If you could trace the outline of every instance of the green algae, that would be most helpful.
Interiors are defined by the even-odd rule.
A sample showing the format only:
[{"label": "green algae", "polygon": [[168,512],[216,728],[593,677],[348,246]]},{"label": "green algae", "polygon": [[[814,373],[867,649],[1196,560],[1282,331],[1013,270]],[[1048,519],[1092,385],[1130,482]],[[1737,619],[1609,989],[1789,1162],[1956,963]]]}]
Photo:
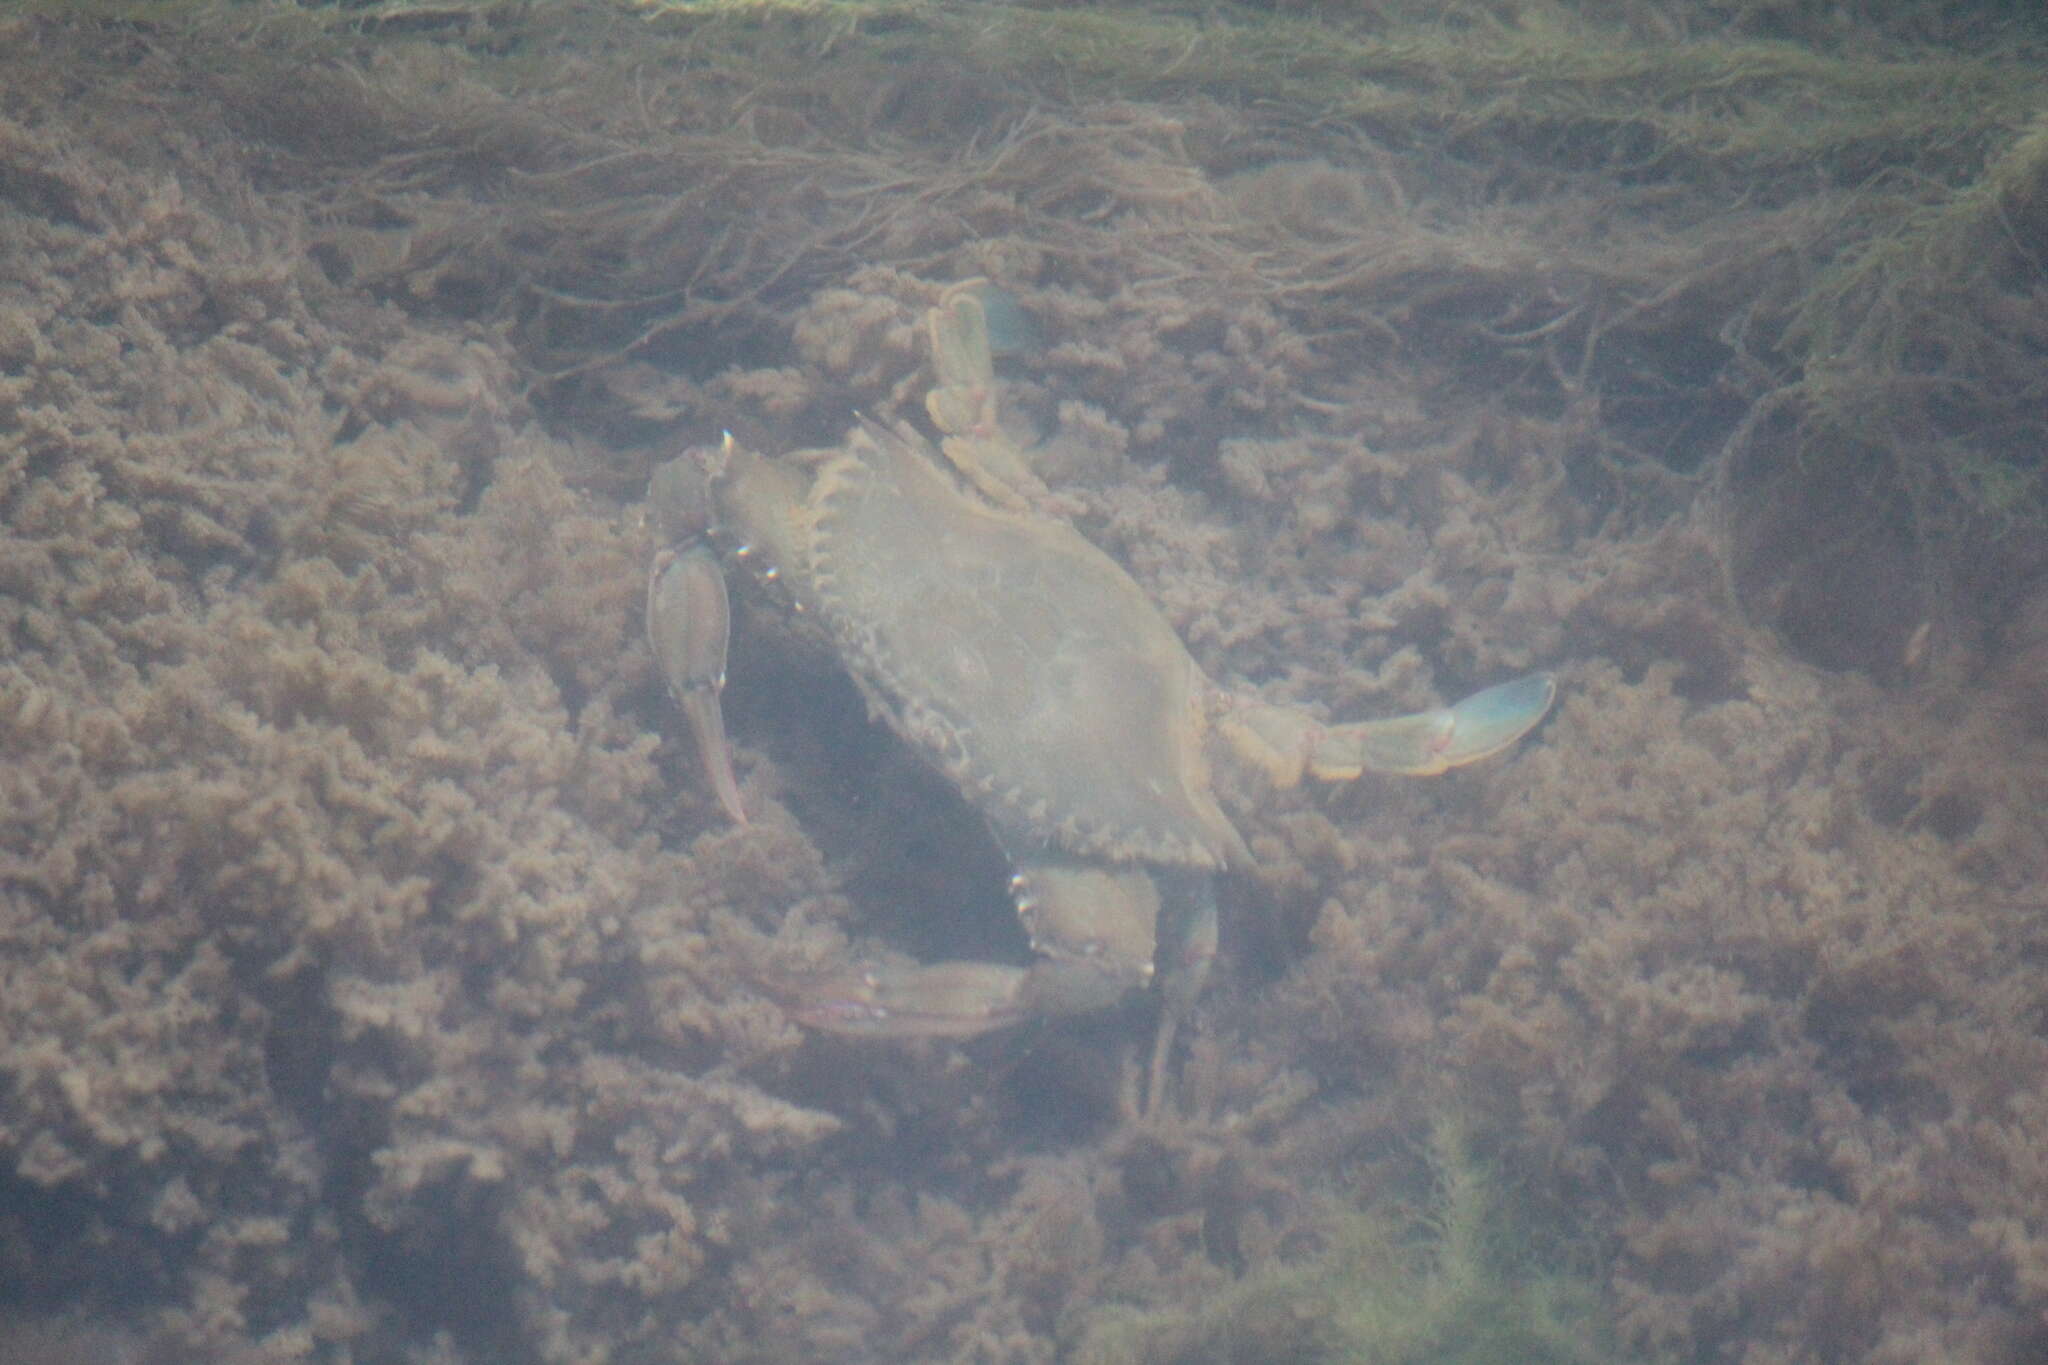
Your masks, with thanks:
[{"label": "green algae", "polygon": [[1166,1312],[1106,1310],[1095,1317],[1073,1357],[1077,1365],[1249,1365],[1267,1361],[1323,1365],[1590,1365],[1615,1359],[1606,1312],[1594,1280],[1568,1265],[1571,1254],[1554,1230],[1539,1228],[1514,1199],[1495,1165],[1476,1156],[1464,1122],[1448,1117],[1433,1125],[1425,1155],[1431,1190],[1415,1210],[1390,1209],[1384,1200],[1350,1207],[1333,1218],[1325,1249],[1310,1260],[1258,1267],[1193,1318]]},{"label": "green algae", "polygon": [[[2048,109],[2036,114],[1967,180],[1938,188],[1895,180],[1870,188],[1864,214],[1884,221],[1834,255],[1799,300],[1786,339],[1803,364],[1790,388],[1803,402],[1813,436],[1808,450],[1851,444],[1880,450],[1894,447],[1902,429],[1920,431],[1918,457],[1932,463],[1963,502],[2001,518],[2038,516],[2048,509],[2048,479],[2009,421],[1996,422],[1997,445],[1987,449],[1970,429],[1987,417],[1983,400],[1992,399],[1999,414],[2022,420],[2048,389],[2031,336],[1999,325],[1998,298],[2031,272],[2034,232],[2048,214]],[[1932,400],[1963,417],[1932,426],[1917,420]],[[2043,432],[2038,421],[2027,421],[2036,447]]]},{"label": "green algae", "polygon": [[1248,97],[1416,133],[1430,128],[1464,137],[1485,131],[1583,156],[1597,151],[1636,167],[1661,157],[1750,170],[1837,165],[1853,175],[1886,158],[1934,161],[1998,135],[2040,109],[2044,86],[2038,66],[2020,57],[1976,57],[1912,48],[1828,52],[1787,42],[1708,33],[1680,43],[1540,4],[1503,7],[1507,15],[1460,5],[1377,6],[1382,22],[1339,14],[1285,14],[1244,6],[1203,6],[1199,12],[1132,6],[1050,6],[898,0],[648,0],[634,7],[662,26],[731,36],[778,32],[794,53],[888,58],[936,52],[964,65],[1078,93],[1135,98]]},{"label": "green algae", "polygon": [[[456,0],[305,8],[182,0],[42,0],[43,13],[215,22],[319,24],[331,42],[430,42],[464,48],[473,78],[512,93],[546,84],[546,67],[574,57],[585,103],[632,107],[641,70],[666,69],[845,131],[803,148],[757,145],[735,128],[726,163],[825,182],[847,208],[947,194],[954,148],[925,145],[922,165],[874,164],[873,175],[847,174],[939,66],[983,101],[936,120],[948,134],[977,119],[994,148],[1027,108],[1069,110],[1098,101],[1212,102],[1295,127],[1344,128],[1400,155],[1485,180],[1488,166],[1507,177],[1433,226],[1469,276],[1493,278],[1474,308],[1541,287],[1549,270],[1603,277],[1609,302],[1556,334],[1583,357],[1555,400],[1655,389],[1662,422],[1699,438],[1621,461],[1648,477],[1712,478],[1731,455],[1809,474],[1813,498],[1836,503],[1848,484],[1907,502],[1920,551],[1979,519],[2034,527],[2048,521],[2031,311],[2029,233],[2042,213],[2048,91],[2042,32],[2008,25],[1992,40],[1935,47],[1872,20],[1852,43],[1788,42],[1743,9],[1672,36],[1678,20],[1644,4],[1592,15],[1545,3],[1296,8],[1076,6],[910,0]],[[1489,241],[1499,212],[1571,200],[1606,203],[1621,232],[1587,251],[1582,224],[1563,222],[1523,260],[1502,261]],[[623,322],[634,307],[589,281],[555,281],[562,298],[588,302],[571,335],[549,339],[550,370],[579,365],[570,350],[609,344],[587,326],[606,309]],[[1530,328],[1473,340],[1479,318],[1456,319],[1455,353],[1475,373],[1523,364]],[[708,225],[739,253],[786,259],[813,246],[773,240],[778,225],[769,219]],[[1757,454],[1745,445],[1759,424],[1717,417],[1733,384],[1752,417],[1789,417],[1796,434]],[[635,295],[660,294],[678,263],[659,252],[618,262]],[[1371,277],[1335,275],[1313,290],[1276,278],[1320,328],[1330,307],[1308,296],[1353,293]],[[600,179],[578,209],[613,223],[644,191],[621,183],[610,201]],[[875,256],[821,259],[799,277],[816,283]],[[1776,218],[1736,234],[1713,226],[1745,210]],[[562,241],[594,235],[550,204]],[[1225,244],[1233,265],[1248,269],[1260,245]],[[661,323],[620,338],[635,348],[672,330]]]}]

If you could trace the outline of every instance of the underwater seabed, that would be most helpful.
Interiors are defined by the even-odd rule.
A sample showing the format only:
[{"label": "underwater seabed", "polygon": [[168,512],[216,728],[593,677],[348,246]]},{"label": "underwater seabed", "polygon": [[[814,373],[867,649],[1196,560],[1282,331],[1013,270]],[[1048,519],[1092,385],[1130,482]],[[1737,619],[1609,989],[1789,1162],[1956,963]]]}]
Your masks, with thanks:
[{"label": "underwater seabed", "polygon": [[[2041,431],[2048,92],[2040,24],[2004,7],[1403,1],[1232,8],[892,3],[299,5],[33,0],[0,14],[0,1356],[10,1361],[524,1363],[1511,1360],[2022,1365],[2048,1355],[2048,1045],[2048,561]],[[876,958],[1024,960],[1000,851],[952,790],[879,729],[816,640],[740,599],[726,696],[743,828],[701,780],[644,638],[649,470],[724,431],[770,455],[838,443],[856,414],[919,419],[923,313],[950,283],[983,276],[1014,311],[996,367],[1004,415],[1079,530],[1126,569],[1220,683],[1341,721],[1421,710],[1533,671],[1557,671],[1556,712],[1516,749],[1428,782],[1268,787],[1219,761],[1215,792],[1257,865],[1223,881],[1223,955],[1178,1048],[1171,1104],[1135,1120],[1151,1003],[958,1043],[831,1040],[792,1025],[770,985]]]},{"label": "underwater seabed", "polygon": [[1561,1365],[1614,1360],[1611,1318],[1594,1279],[1571,1268],[1570,1235],[1542,1238],[1533,1227],[1520,1226],[1490,1167],[1473,1156],[1459,1121],[1446,1118],[1432,1126],[1420,1164],[1428,1180],[1426,1196],[1408,1209],[1331,1208],[1326,1246],[1312,1256],[1253,1269],[1195,1312],[1102,1309],[1088,1316],[1088,1328],[1070,1358],[1077,1365],[1159,1362],[1325,1361],[1372,1365],[1430,1362],[1434,1365]]}]

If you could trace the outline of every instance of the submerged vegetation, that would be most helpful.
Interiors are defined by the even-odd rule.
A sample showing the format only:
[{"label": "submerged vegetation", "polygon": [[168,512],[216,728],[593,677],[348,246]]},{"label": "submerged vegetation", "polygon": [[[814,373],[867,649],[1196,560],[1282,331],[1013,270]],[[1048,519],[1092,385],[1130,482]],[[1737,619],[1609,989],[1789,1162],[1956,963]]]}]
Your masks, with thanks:
[{"label": "submerged vegetation", "polygon": [[1610,1323],[1596,1282],[1563,1268],[1557,1230],[1518,1219],[1493,1167],[1475,1157],[1461,1121],[1441,1118],[1430,1127],[1425,1166],[1431,1193],[1405,1215],[1383,1196],[1375,1207],[1347,1207],[1331,1213],[1325,1249],[1305,1262],[1259,1267],[1194,1313],[1100,1310],[1071,1357],[1073,1365],[1551,1365],[1593,1365],[1612,1360]]},{"label": "submerged vegetation", "polygon": [[[214,76],[253,130],[330,169],[321,258],[354,282],[509,326],[553,400],[572,402],[615,361],[687,366],[760,348],[810,293],[866,264],[1004,274],[1052,267],[1097,296],[1175,287],[1194,271],[1216,309],[1270,308],[1330,366],[1418,365],[1441,405],[1497,395],[1504,374],[1521,413],[1553,421],[1588,494],[1661,516],[1707,487],[1727,523],[1725,577],[1745,611],[1818,661],[1897,675],[1908,631],[1933,621],[1939,662],[1997,626],[1964,604],[1978,585],[2007,581],[2048,523],[2037,242],[2048,219],[2047,90],[2039,25],[1965,6],[1931,17],[1892,17],[1882,5],[1562,5],[1549,0],[1172,8],[909,0],[684,0],[286,6],[194,0],[98,0],[83,12],[169,32],[240,33],[243,49]],[[1862,631],[1854,647],[1828,624],[1873,572],[1873,539],[1912,601],[1895,630]],[[1790,521],[1818,530],[1795,561],[1760,546]],[[1133,276],[1124,231],[1145,219],[1153,264]]]},{"label": "submerged vegetation", "polygon": [[[1832,0],[1305,0],[1176,6],[921,0],[381,0],[21,0],[0,16],[0,1341],[20,1354],[471,1365],[480,1362],[1232,1360],[2034,1361],[2048,1355],[2048,936],[2048,429],[2048,19],[2018,6]],[[1004,404],[1082,531],[1129,568],[1214,677],[1343,719],[1413,710],[1538,667],[1561,673],[1559,710],[1528,746],[1433,786],[1255,794],[1219,763],[1214,784],[1257,859],[1225,884],[1223,957],[1186,1039],[1179,1106],[1142,1124],[1119,1102],[1142,1009],[957,1045],[862,1047],[804,1035],[756,985],[847,960],[865,936],[936,959],[1022,953],[985,831],[865,724],[860,695],[741,602],[728,697],[750,824],[730,827],[694,783],[641,633],[648,469],[725,428],[767,453],[838,442],[853,414],[917,417],[920,313],[949,281],[990,278],[1034,341],[999,361]]]}]

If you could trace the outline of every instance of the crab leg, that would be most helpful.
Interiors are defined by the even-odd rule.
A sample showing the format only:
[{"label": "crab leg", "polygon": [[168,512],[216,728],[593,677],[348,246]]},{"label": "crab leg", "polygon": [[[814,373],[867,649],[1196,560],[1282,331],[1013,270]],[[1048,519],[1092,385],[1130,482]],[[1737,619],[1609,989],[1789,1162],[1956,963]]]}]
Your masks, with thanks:
[{"label": "crab leg", "polygon": [[665,550],[656,555],[648,589],[647,627],[656,660],[671,693],[690,725],[703,766],[723,811],[738,824],[748,823],[733,770],[720,707],[730,623],[730,611],[724,577],[715,554],[699,543],[681,551]]},{"label": "crab leg", "polygon": [[1027,968],[965,961],[909,967],[869,967],[801,983],[781,993],[792,1017],[805,1026],[848,1036],[966,1038],[1021,1022],[1030,1012],[1022,1000]]},{"label": "crab leg", "polygon": [[1350,777],[1364,770],[1408,776],[1430,776],[1493,756],[1514,744],[1540,721],[1555,700],[1556,684],[1552,674],[1534,674],[1482,690],[1450,706],[1415,715],[1330,727],[1311,759],[1311,769],[1318,777]]},{"label": "crab leg", "polygon": [[926,397],[927,412],[943,434],[942,449],[955,468],[984,495],[1001,506],[1019,509],[1048,496],[1047,488],[1030,467],[1024,453],[1000,433],[991,343],[983,293],[988,287],[986,280],[970,280],[949,288],[928,315],[927,324],[937,381]]},{"label": "crab leg", "polygon": [[[1056,858],[1033,858],[1021,861],[1011,890],[1037,959],[1028,968],[960,961],[905,967],[866,967],[802,984],[786,1002],[799,1022],[827,1031],[873,1037],[968,1037],[1035,1018],[1089,1013],[1111,1007],[1131,991],[1145,986],[1153,976],[1152,954],[1159,916],[1159,891],[1143,869],[1091,866]],[[1197,932],[1187,946],[1202,958],[1191,982],[1197,990],[1215,946],[1212,919],[1206,940]],[[1193,997],[1167,1005],[1177,1015]]]},{"label": "crab leg", "polygon": [[1149,965],[1104,965],[1043,957],[1027,968],[971,961],[951,961],[911,966],[873,965],[796,984],[778,993],[792,1017],[805,1026],[850,1036],[968,1038],[1040,1017],[1091,1013],[1109,1007],[1151,976]]},{"label": "crab leg", "polygon": [[1349,781],[1368,771],[1407,776],[1432,776],[1497,754],[1517,741],[1543,718],[1555,698],[1555,677],[1541,672],[1488,688],[1451,706],[1400,717],[1327,726],[1296,710],[1261,702],[1242,702],[1220,716],[1219,728],[1244,755],[1261,765],[1277,785],[1292,786],[1305,772],[1322,780]]},{"label": "crab leg", "polygon": [[1145,1094],[1145,1114],[1161,1113],[1173,1047],[1179,1025],[1191,1012],[1209,976],[1219,945],[1218,910],[1213,879],[1202,875],[1183,889],[1184,908],[1176,939],[1161,945],[1170,954],[1162,984],[1162,1008],[1156,1029]]}]

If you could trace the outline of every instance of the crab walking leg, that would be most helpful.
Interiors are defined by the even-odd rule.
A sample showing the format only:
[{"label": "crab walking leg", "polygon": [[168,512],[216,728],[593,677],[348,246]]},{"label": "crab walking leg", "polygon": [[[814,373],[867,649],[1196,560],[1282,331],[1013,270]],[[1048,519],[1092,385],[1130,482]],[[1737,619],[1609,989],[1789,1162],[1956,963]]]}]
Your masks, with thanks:
[{"label": "crab walking leg", "polygon": [[[1151,980],[1160,906],[1159,889],[1145,869],[1093,866],[1052,858],[1022,863],[1011,887],[1037,959],[1027,968],[969,962],[949,962],[913,967],[870,967],[807,983],[794,991],[788,1003],[799,1022],[828,1031],[872,1037],[968,1037],[1035,1018],[1092,1013],[1110,1007]],[[1206,955],[1213,957],[1213,922]],[[1201,971],[1191,986],[1199,990]]]},{"label": "crab walking leg", "polygon": [[1218,728],[1242,754],[1263,768],[1276,785],[1292,786],[1306,773],[1322,780],[1347,781],[1369,771],[1402,776],[1432,776],[1498,754],[1527,734],[1546,715],[1557,693],[1554,676],[1541,672],[1485,689],[1451,706],[1405,716],[1330,726],[1292,709],[1254,701],[1241,702],[1219,716]]},{"label": "crab walking leg", "polygon": [[731,616],[724,577],[716,556],[704,545],[695,545],[679,552],[664,550],[657,555],[650,579],[646,624],[657,662],[670,691],[689,724],[704,768],[722,809],[736,823],[747,824],[734,772],[722,717],[720,694],[723,686]]},{"label": "crab walking leg", "polygon": [[1219,918],[1213,877],[1181,877],[1188,885],[1180,895],[1185,903],[1177,939],[1164,945],[1169,955],[1168,969],[1162,982],[1162,1006],[1148,1073],[1144,1112],[1148,1117],[1162,1111],[1172,1049],[1180,1023],[1191,1012],[1204,987],[1219,947]]},{"label": "crab walking leg", "polygon": [[823,1031],[862,1037],[891,1038],[917,1037],[968,1038],[1037,1018],[1090,1013],[1109,1008],[1149,976],[1149,967],[1119,970],[1111,964],[1044,957],[1028,967],[955,960],[919,966],[872,966],[806,983],[787,992],[783,1002],[797,1022]]},{"label": "crab walking leg", "polygon": [[794,1020],[808,1027],[849,1036],[889,1038],[922,1037],[967,1038],[1024,1021],[1029,1012],[1022,1003],[1026,968],[974,962],[952,962],[914,967],[871,967],[803,983],[787,990],[784,1002]]}]

